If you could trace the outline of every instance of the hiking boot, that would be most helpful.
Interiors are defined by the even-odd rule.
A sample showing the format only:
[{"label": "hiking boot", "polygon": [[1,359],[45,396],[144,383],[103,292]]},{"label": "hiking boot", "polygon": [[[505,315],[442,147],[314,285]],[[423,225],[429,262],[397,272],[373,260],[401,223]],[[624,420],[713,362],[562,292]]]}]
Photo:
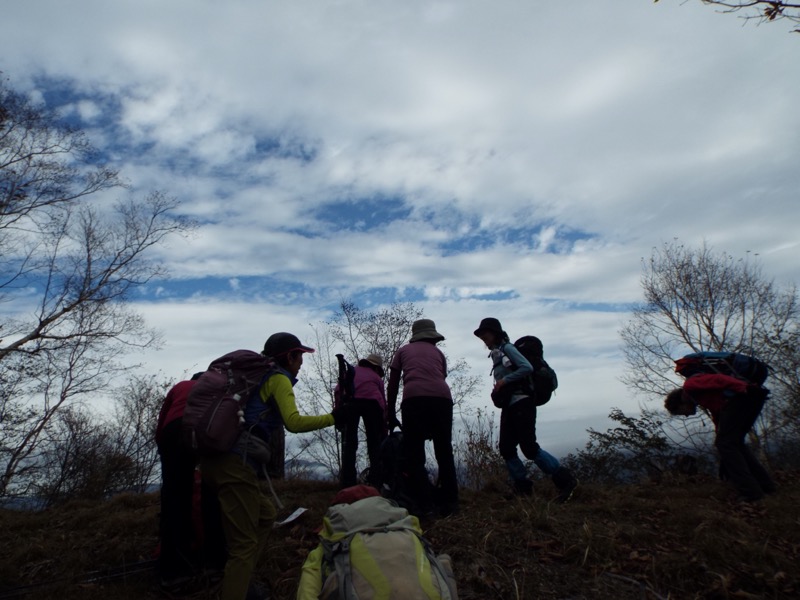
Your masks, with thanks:
[{"label": "hiking boot", "polygon": [[569,501],[578,485],[577,479],[573,476],[569,470],[561,466],[552,476],[553,481],[559,491],[555,501],[558,504],[563,504]]},{"label": "hiking boot", "polygon": [[577,479],[573,479],[571,483],[567,486],[559,490],[559,493],[554,501],[558,504],[563,504],[568,502],[572,497],[575,490],[578,486],[578,482]]}]

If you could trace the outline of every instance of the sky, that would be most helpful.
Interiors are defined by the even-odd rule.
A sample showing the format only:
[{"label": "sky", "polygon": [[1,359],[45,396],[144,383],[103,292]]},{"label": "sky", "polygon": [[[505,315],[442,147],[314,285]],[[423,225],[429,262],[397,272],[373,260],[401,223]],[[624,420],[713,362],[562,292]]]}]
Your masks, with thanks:
[{"label": "sky", "polygon": [[173,278],[148,285],[133,304],[165,336],[162,350],[131,356],[147,370],[178,380],[235,347],[260,349],[269,333],[284,330],[310,341],[313,325],[328,319],[344,297],[370,311],[394,301],[417,303],[445,337],[444,349],[452,359],[465,358],[483,386],[473,405],[490,407],[488,353],[472,332],[484,316],[498,317],[512,338],[534,333],[544,341],[546,357],[559,374],[558,394],[539,412],[538,431],[542,446],[559,455],[583,446],[588,426],[605,431],[612,406],[636,413],[642,401],[618,381],[624,369],[619,331],[640,299],[641,262],[659,245],[676,239],[691,246],[707,245],[738,257],[757,255],[765,273],[780,283],[798,283],[800,159],[800,39],[785,22],[758,25],[692,0],[577,0],[567,3],[512,0],[406,1],[113,0],[30,0],[5,4],[0,22],[0,70],[14,88],[58,109],[85,131],[141,197],[156,189],[180,199],[183,212],[201,224],[188,240],[175,240],[153,257],[168,266]]}]

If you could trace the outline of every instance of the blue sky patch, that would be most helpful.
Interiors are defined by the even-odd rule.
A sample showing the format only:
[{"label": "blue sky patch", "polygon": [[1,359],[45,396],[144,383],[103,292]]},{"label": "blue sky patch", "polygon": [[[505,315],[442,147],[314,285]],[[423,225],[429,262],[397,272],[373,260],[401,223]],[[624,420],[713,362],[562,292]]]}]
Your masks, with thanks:
[{"label": "blue sky patch", "polygon": [[310,143],[301,139],[284,135],[277,135],[273,137],[267,136],[257,138],[255,145],[256,159],[263,159],[275,158],[288,159],[294,159],[306,163],[312,162],[318,156],[318,149],[315,144]]},{"label": "blue sky patch", "polygon": [[315,218],[330,225],[332,231],[369,231],[382,228],[395,221],[401,221],[406,219],[411,215],[411,210],[400,196],[375,196],[370,198],[362,198],[347,200],[338,200],[326,203],[316,208],[312,213]]}]

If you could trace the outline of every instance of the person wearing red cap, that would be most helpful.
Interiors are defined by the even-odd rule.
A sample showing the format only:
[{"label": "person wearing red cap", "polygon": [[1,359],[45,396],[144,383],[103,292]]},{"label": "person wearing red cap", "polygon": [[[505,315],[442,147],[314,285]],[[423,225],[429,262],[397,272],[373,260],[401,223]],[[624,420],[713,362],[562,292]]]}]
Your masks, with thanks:
[{"label": "person wearing red cap", "polygon": [[261,457],[249,442],[254,438],[269,440],[270,432],[282,427],[293,433],[306,432],[342,424],[346,411],[345,407],[335,409],[333,413],[315,416],[301,415],[297,407],[293,387],[303,362],[303,354],[315,352],[313,348],[302,345],[299,339],[291,333],[281,332],[272,335],[267,339],[262,354],[272,359],[277,367],[262,383],[258,392],[248,400],[244,413],[245,423],[256,423],[251,427],[246,448],[239,444],[230,452],[222,455],[204,458],[201,462],[203,476],[216,488],[221,508],[229,555],[222,584],[221,600],[255,600],[269,597],[259,584],[249,581],[276,516],[276,509],[262,488],[260,476],[266,470],[264,466],[268,457]]},{"label": "person wearing red cap", "polygon": [[767,389],[739,378],[720,373],[699,373],[686,378],[682,388],[673,389],[665,398],[665,407],[671,415],[691,416],[696,414],[698,405],[710,414],[716,430],[715,444],[720,460],[720,473],[723,478],[728,479],[738,493],[739,499],[744,502],[757,502],[767,494],[775,493],[776,485],[767,471],[748,448],[745,441],[761,412],[769,393]]}]

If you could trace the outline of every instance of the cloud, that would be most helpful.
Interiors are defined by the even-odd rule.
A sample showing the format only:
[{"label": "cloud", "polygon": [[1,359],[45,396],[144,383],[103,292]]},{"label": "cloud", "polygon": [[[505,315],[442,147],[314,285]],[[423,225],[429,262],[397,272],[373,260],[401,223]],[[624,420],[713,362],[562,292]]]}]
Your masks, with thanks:
[{"label": "cloud", "polygon": [[796,281],[800,115],[794,108],[800,85],[794,74],[800,45],[779,26],[750,27],[698,3],[572,2],[568,11],[558,3],[474,2],[334,3],[306,0],[288,3],[174,1],[169,3],[85,0],[78,20],[71,6],[52,0],[7,5],[0,27],[0,68],[13,84],[60,108],[71,121],[83,127],[139,195],[158,188],[183,200],[182,210],[203,225],[194,237],[157,250],[153,257],[169,267],[175,278],[146,287],[139,305],[151,325],[165,328],[166,347],[146,364],[174,375],[195,370],[229,348],[264,343],[253,331],[298,330],[326,317],[342,298],[352,297],[372,307],[395,300],[415,300],[446,330],[448,353],[465,357],[478,374],[486,371],[486,355],[471,330],[483,316],[499,316],[511,331],[542,336],[563,379],[563,395],[540,418],[576,423],[586,415],[607,414],[611,406],[638,407],[616,379],[622,367],[617,332],[640,293],[641,260],[664,241],[676,238],[692,246],[703,242],[735,255],[758,254],[767,273],[782,281]]}]

